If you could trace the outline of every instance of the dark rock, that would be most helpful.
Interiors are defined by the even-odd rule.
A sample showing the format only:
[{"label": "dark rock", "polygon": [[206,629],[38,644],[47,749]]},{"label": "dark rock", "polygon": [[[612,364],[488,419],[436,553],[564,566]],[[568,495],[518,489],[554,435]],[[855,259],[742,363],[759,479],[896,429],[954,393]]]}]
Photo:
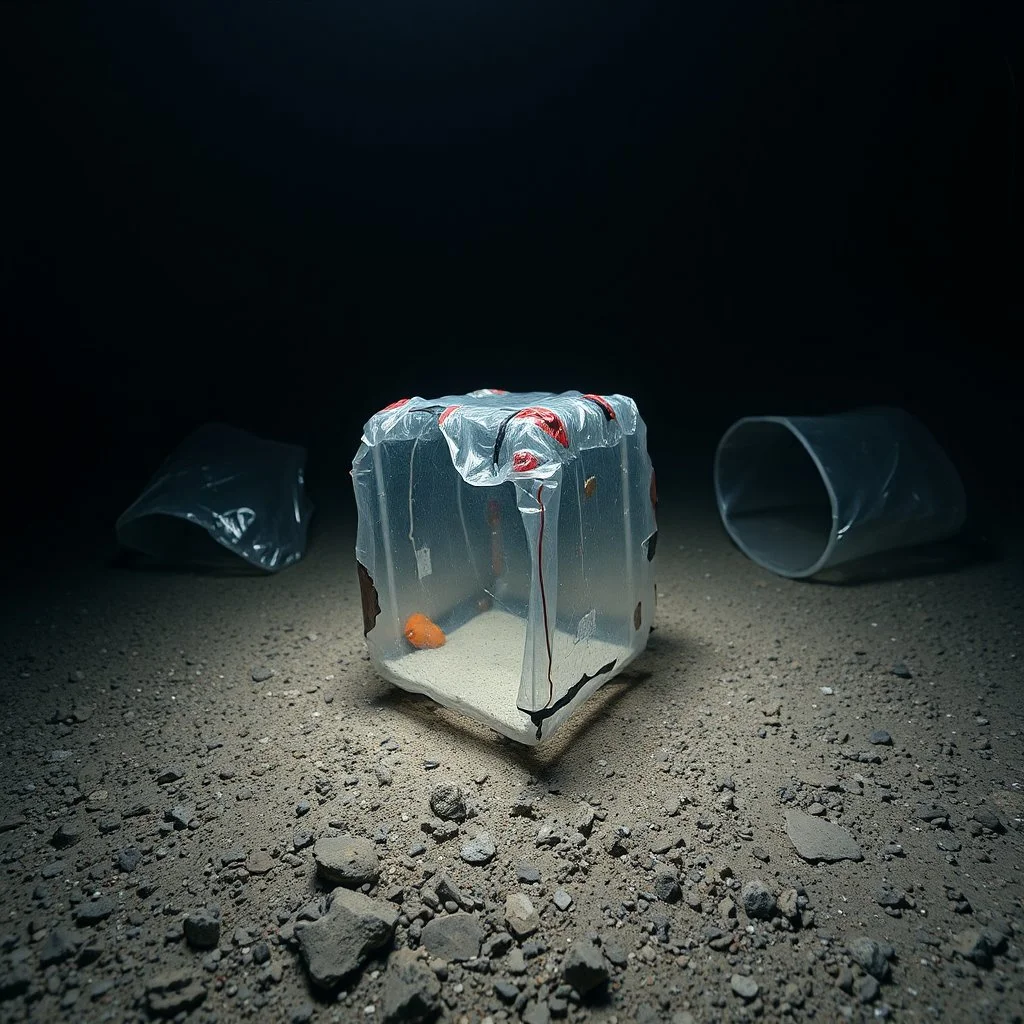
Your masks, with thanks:
[{"label": "dark rock", "polygon": [[683,894],[676,874],[670,870],[662,869],[657,872],[652,883],[652,890],[659,900],[668,903],[677,903]]},{"label": "dark rock", "polygon": [[372,953],[391,941],[397,923],[398,913],[394,906],[373,900],[363,894],[345,889],[336,889],[326,914],[296,930],[300,951],[312,981],[319,987],[329,989],[336,987],[347,976],[363,966]]},{"label": "dark rock", "polygon": [[554,892],[552,899],[556,907],[561,911],[567,911],[573,902],[573,897],[561,887]]},{"label": "dark rock", "polygon": [[188,945],[195,949],[211,949],[217,946],[220,939],[221,922],[219,908],[204,908],[193,912],[186,916],[183,922],[183,931]]},{"label": "dark rock", "polygon": [[506,1003],[511,1003],[515,1001],[519,994],[519,989],[515,984],[507,980],[499,979],[494,984],[494,990],[499,999]]},{"label": "dark rock", "polygon": [[982,807],[975,811],[972,816],[972,820],[992,832],[1001,833],[1005,832],[1005,827],[997,814],[987,807]]},{"label": "dark rock", "polygon": [[435,890],[438,898],[442,903],[453,902],[460,908],[467,911],[472,909],[473,903],[465,894],[447,875],[443,875],[436,883]]},{"label": "dark rock", "polygon": [[55,964],[60,964],[74,956],[76,945],[75,936],[65,928],[57,927],[48,933],[40,948],[39,955],[40,966],[45,968]]},{"label": "dark rock", "polygon": [[534,865],[523,862],[518,865],[517,870],[517,878],[521,883],[530,884],[539,882],[541,878],[540,872]]},{"label": "dark rock", "polygon": [[197,1007],[205,1000],[206,990],[202,983],[194,978],[188,969],[165,972],[152,977],[145,988],[149,1010],[153,1014],[164,1017],[174,1017],[183,1012],[188,1013]]},{"label": "dark rock", "polygon": [[768,890],[760,880],[755,879],[746,883],[742,890],[742,899],[745,912],[750,919],[770,920],[777,908],[777,900],[775,895]]},{"label": "dark rock", "polygon": [[863,1004],[867,1004],[874,1001],[878,997],[880,990],[880,986],[878,980],[873,976],[868,974],[857,981],[854,987],[855,994],[859,1002]]},{"label": "dark rock", "polygon": [[934,803],[917,803],[915,810],[915,816],[920,820],[928,822],[932,822],[944,820],[948,820],[949,812],[945,807]]},{"label": "dark rock", "polygon": [[323,837],[316,841],[313,853],[319,877],[327,884],[343,886],[354,889],[368,883],[373,884],[379,879],[380,863],[373,845],[368,839],[350,835]]},{"label": "dark rock", "polygon": [[114,899],[108,896],[102,896],[96,899],[81,903],[74,911],[75,921],[80,925],[91,926],[99,923],[111,915],[115,910],[117,905]]},{"label": "dark rock", "polygon": [[451,783],[438,783],[431,792],[429,800],[431,809],[437,817],[447,821],[461,821],[465,819],[467,814],[467,807],[465,797],[460,787]]},{"label": "dark rock", "polygon": [[512,946],[514,941],[512,937],[508,932],[500,931],[491,936],[483,945],[482,954],[485,958],[492,959],[503,956]]},{"label": "dark rock", "polygon": [[874,898],[876,903],[884,908],[897,909],[902,908],[907,906],[907,898],[904,892],[888,886],[881,886],[874,892]]},{"label": "dark rock", "polygon": [[289,1020],[291,1024],[308,1024],[312,1018],[315,1011],[313,1003],[307,1000],[299,1004],[293,1009]]},{"label": "dark rock", "polygon": [[128,847],[119,851],[117,858],[117,866],[120,871],[124,873],[130,873],[134,871],[142,859],[142,853],[137,847]]},{"label": "dark rock", "polygon": [[[25,961],[8,966],[0,965],[0,1003],[11,1000],[23,995],[28,991],[32,981],[33,973],[31,967]],[[4,1020],[17,1018],[4,1016]]]},{"label": "dark rock", "polygon": [[422,945],[429,953],[448,962],[467,961],[479,955],[484,935],[483,928],[478,919],[470,914],[460,912],[450,915],[432,918],[423,928],[421,938]]},{"label": "dark rock", "polygon": [[58,827],[51,840],[51,844],[57,849],[64,849],[73,845],[81,839],[82,831],[81,827],[75,822],[68,821]]},{"label": "dark rock", "polygon": [[606,958],[611,964],[617,967],[624,968],[628,965],[628,954],[625,948],[621,944],[614,940],[603,942],[603,951]]},{"label": "dark rock", "polygon": [[968,929],[958,934],[953,941],[953,949],[957,954],[983,968],[990,968],[993,964],[993,956],[1005,951],[1007,944],[1006,936],[997,930],[992,928],[984,929]]},{"label": "dark rock", "polygon": [[600,950],[592,942],[585,940],[578,940],[571,945],[565,956],[562,967],[562,975],[565,982],[584,996],[607,983],[609,976],[607,964]]},{"label": "dark rock", "polygon": [[891,973],[888,959],[892,954],[891,950],[870,937],[859,936],[850,940],[847,947],[852,959],[868,973],[880,981],[886,981]]},{"label": "dark rock", "polygon": [[411,1024],[423,1024],[434,1019],[441,1010],[440,996],[441,986],[434,973],[419,959],[413,950],[403,949],[395,952],[389,959],[385,979],[385,986],[382,1004],[382,1018],[385,1024],[397,1024],[407,1022]]},{"label": "dark rock", "polygon": [[863,860],[863,855],[858,844],[846,829],[822,819],[812,817],[798,810],[792,809],[786,811],[786,827],[788,836],[801,857],[811,862],[820,861],[832,862],[846,859],[857,861]]}]

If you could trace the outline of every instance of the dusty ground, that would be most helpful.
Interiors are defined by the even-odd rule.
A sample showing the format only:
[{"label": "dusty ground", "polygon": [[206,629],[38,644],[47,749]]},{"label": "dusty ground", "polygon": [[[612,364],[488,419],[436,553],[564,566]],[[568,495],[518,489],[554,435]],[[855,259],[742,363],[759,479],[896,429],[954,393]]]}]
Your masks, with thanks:
[{"label": "dusty ground", "polygon": [[[1019,562],[1006,554],[930,574],[837,585],[786,582],[761,570],[730,547],[704,495],[681,507],[662,497],[658,627],[634,673],[608,685],[548,748],[524,749],[376,680],[363,654],[352,522],[324,505],[308,559],[274,578],[148,571],[108,565],[95,552],[59,574],[24,584],[2,622],[3,751],[0,814],[0,1020],[123,1021],[161,1015],[194,1021],[402,1020],[435,1013],[448,1020],[738,1021],[742,1020],[1020,1021],[1023,1009],[1024,779],[1020,709],[1022,590]],[[787,836],[787,813],[798,809],[842,827],[834,837],[863,859],[811,863]],[[311,844],[335,834],[366,840],[333,845],[351,886],[364,881],[370,903],[343,894],[328,911]],[[439,784],[459,786],[468,806],[465,820],[442,821],[429,802]],[[461,849],[484,831],[496,849],[485,865],[464,862]],[[310,971],[327,980],[333,965],[358,965],[328,991],[311,985]]]}]

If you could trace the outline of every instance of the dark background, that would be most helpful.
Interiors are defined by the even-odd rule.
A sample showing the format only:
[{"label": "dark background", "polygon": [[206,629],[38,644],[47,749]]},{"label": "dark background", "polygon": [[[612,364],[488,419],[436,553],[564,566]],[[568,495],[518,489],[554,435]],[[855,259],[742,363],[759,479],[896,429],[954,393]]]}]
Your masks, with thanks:
[{"label": "dark background", "polygon": [[194,425],[214,418],[309,446],[312,489],[344,481],[366,417],[395,398],[491,387],[630,393],[641,406],[663,489],[682,484],[682,466],[709,466],[715,440],[734,418],[748,413],[829,411],[869,402],[897,402],[923,416],[982,492],[1008,494],[1020,485],[1019,377],[1013,365],[1023,337],[1019,93],[1024,57],[1016,7],[962,3],[568,3],[220,2],[179,1],[4,4],[0,37],[7,52],[2,286],[7,512],[20,522],[108,522],[135,497],[162,459]]}]

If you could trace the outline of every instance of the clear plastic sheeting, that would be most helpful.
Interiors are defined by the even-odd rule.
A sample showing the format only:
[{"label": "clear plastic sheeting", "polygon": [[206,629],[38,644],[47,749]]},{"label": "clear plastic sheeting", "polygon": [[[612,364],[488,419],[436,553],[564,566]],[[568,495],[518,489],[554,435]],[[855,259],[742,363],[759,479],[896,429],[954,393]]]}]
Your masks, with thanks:
[{"label": "clear plastic sheeting", "polygon": [[162,563],[208,565],[234,561],[233,554],[256,568],[273,574],[303,557],[312,505],[305,494],[304,473],[306,451],[299,446],[263,439],[227,424],[206,424],[187,437],[166,460],[138,498],[119,518],[116,525],[118,543]]},{"label": "clear plastic sheeting", "polygon": [[959,531],[966,518],[966,499],[960,476],[940,445],[920,421],[899,408],[878,407],[821,417],[754,416],[738,420],[722,437],[715,456],[714,478],[717,503],[724,527],[742,552],[762,566],[784,577],[803,578],[862,557],[944,539]]},{"label": "clear plastic sheeting", "polygon": [[575,709],[644,650],[654,614],[653,560],[657,541],[654,476],[646,445],[646,428],[632,399],[621,395],[509,393],[488,390],[436,399],[406,398],[377,413],[367,423],[352,469],[358,515],[357,554],[367,645],[374,666],[383,677],[408,690],[424,693],[522,743],[533,744],[550,737]]}]

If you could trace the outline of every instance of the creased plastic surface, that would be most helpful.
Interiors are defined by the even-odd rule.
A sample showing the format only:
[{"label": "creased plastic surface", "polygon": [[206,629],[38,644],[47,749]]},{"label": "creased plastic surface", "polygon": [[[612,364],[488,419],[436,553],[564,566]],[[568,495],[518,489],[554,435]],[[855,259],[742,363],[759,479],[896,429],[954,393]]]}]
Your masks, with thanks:
[{"label": "creased plastic surface", "polygon": [[644,649],[654,613],[653,560],[656,544],[653,471],[646,447],[646,429],[634,402],[627,396],[480,391],[465,395],[404,399],[375,414],[367,423],[351,469],[358,513],[357,554],[367,647],[377,672],[404,688],[425,693],[525,744],[549,738],[575,709]]},{"label": "creased plastic surface", "polygon": [[304,480],[305,450],[297,446],[264,439],[227,424],[207,424],[189,435],[166,460],[138,498],[119,518],[115,527],[120,544],[160,560],[188,563],[217,561],[218,552],[228,551],[263,571],[277,572],[304,556],[312,505],[306,494]]},{"label": "creased plastic surface", "polygon": [[926,427],[903,409],[880,407],[821,417],[754,416],[738,420],[721,439],[715,458],[715,490],[723,525],[741,550],[757,563],[778,574],[798,579],[861,557],[945,538],[959,530],[967,517],[964,489],[955,467]]},{"label": "creased plastic surface", "polygon": [[[438,431],[447,443],[453,464],[466,483],[488,487],[514,479],[545,479],[586,449],[615,446],[624,436],[636,434],[639,416],[633,400],[621,395],[587,397],[576,391],[558,395],[541,392],[512,394],[483,390],[460,396],[448,396],[430,400],[419,398],[402,400],[371,417],[364,429],[363,443],[371,448],[383,441],[396,442],[417,438],[426,439]],[[558,422],[545,423],[543,415],[529,415],[536,410],[552,412]]]}]

